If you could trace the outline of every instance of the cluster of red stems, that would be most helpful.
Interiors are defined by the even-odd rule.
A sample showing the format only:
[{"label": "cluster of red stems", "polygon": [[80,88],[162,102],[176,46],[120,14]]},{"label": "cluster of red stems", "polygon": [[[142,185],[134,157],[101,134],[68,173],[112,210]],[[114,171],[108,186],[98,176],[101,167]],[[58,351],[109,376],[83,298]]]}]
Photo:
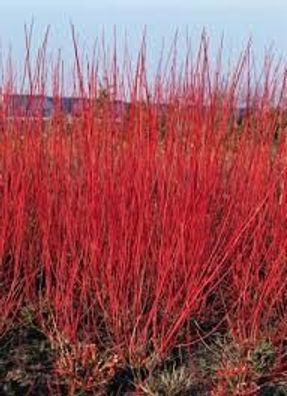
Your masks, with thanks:
[{"label": "cluster of red stems", "polygon": [[[60,338],[71,344],[84,343],[95,345],[99,351],[106,349],[114,350],[120,360],[142,365],[153,359],[164,359],[177,344],[192,349],[194,344],[206,336],[199,324],[207,324],[209,333],[223,329],[242,345],[254,345],[264,338],[270,340],[283,353],[277,355],[273,376],[282,374],[287,369],[284,342],[287,336],[286,304],[287,290],[287,165],[286,118],[287,69],[275,62],[271,54],[267,54],[261,73],[255,76],[251,47],[249,43],[229,72],[223,72],[222,49],[215,60],[210,58],[208,37],[203,35],[196,55],[188,46],[185,60],[179,67],[175,42],[165,63],[162,57],[157,72],[151,82],[146,65],[146,38],[142,42],[137,61],[133,64],[127,51],[123,63],[119,65],[116,48],[111,51],[98,49],[88,61],[82,57],[74,35],[75,54],[74,77],[74,95],[85,99],[81,114],[67,116],[56,106],[51,117],[10,115],[9,98],[21,89],[15,82],[18,78],[9,60],[3,68],[2,100],[0,114],[0,335],[4,335],[17,321],[23,306],[32,307],[38,326],[52,339]],[[24,63],[23,79],[26,92],[44,98],[50,88],[55,102],[62,96],[63,67],[61,58],[51,64],[47,57],[47,36],[33,61],[28,34],[26,34],[27,56]],[[245,109],[242,119],[237,119],[240,105]],[[116,104],[123,103],[123,109],[120,113]]]}]

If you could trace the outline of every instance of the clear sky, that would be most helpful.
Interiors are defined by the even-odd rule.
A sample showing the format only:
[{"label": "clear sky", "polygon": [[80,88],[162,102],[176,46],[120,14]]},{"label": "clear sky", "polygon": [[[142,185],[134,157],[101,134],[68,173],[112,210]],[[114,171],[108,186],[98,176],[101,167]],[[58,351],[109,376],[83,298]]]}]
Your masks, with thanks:
[{"label": "clear sky", "polygon": [[195,45],[204,26],[211,39],[211,45],[216,48],[224,32],[226,53],[232,51],[236,55],[251,34],[255,50],[258,55],[258,59],[262,59],[263,50],[272,44],[275,52],[285,58],[287,53],[287,25],[286,21],[287,13],[287,0],[203,0],[199,1],[177,0],[0,0],[0,37],[3,53],[11,45],[15,58],[22,62],[24,50],[24,22],[29,23],[34,17],[34,35],[33,44],[36,48],[48,24],[52,25],[49,44],[50,49],[62,48],[66,59],[70,59],[72,51],[70,28],[69,24],[71,20],[75,25],[83,48],[89,49],[97,36],[104,30],[107,42],[112,38],[114,24],[117,28],[118,42],[122,42],[127,31],[130,51],[133,55],[139,47],[140,39],[145,25],[147,29],[148,45],[150,58],[154,60],[159,53],[164,37],[167,47],[177,28],[184,35],[187,28]]}]

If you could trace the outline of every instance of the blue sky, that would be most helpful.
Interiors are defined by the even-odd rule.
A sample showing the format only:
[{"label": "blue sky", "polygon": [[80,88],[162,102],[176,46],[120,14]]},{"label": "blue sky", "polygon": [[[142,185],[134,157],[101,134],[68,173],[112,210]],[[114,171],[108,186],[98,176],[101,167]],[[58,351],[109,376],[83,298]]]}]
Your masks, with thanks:
[{"label": "blue sky", "polygon": [[118,42],[122,44],[127,31],[130,52],[135,55],[139,45],[144,25],[147,29],[148,45],[150,59],[156,59],[160,51],[163,37],[167,48],[178,27],[180,35],[184,36],[187,28],[195,47],[204,26],[211,39],[211,46],[215,50],[224,31],[226,60],[232,53],[235,58],[246,41],[252,35],[254,50],[259,60],[263,58],[265,48],[273,44],[274,52],[286,59],[287,15],[287,0],[203,0],[199,1],[177,0],[101,0],[0,0],[0,39],[3,53],[11,45],[14,57],[21,63],[24,51],[24,22],[29,23],[34,17],[34,34],[33,45],[35,49],[39,43],[47,26],[51,24],[51,32],[49,42],[49,48],[55,50],[62,47],[64,56],[67,61],[72,57],[71,37],[69,24],[71,20],[76,26],[82,48],[90,50],[96,37],[101,35],[104,28],[107,43],[112,40],[114,25],[117,27]]}]

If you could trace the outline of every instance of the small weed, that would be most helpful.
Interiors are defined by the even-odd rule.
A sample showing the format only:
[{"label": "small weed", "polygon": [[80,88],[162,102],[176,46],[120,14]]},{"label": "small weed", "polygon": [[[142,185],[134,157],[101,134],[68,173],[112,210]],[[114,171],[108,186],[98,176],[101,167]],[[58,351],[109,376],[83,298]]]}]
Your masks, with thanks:
[{"label": "small weed", "polygon": [[150,376],[144,383],[139,386],[144,395],[151,396],[159,396],[163,395],[167,396],[171,396],[194,395],[193,390],[195,382],[194,383],[195,379],[191,372],[189,368],[183,366],[179,368],[173,369],[170,371],[164,371]]},{"label": "small weed", "polygon": [[271,370],[275,362],[276,355],[274,347],[271,342],[265,340],[263,341],[257,345],[253,351],[251,351],[250,358],[250,362],[255,372],[260,375],[264,375],[265,374]]}]

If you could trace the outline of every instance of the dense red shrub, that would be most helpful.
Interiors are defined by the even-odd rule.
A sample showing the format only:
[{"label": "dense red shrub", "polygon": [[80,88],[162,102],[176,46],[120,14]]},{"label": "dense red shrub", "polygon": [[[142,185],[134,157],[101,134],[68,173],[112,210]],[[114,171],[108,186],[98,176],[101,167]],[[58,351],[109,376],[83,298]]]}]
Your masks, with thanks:
[{"label": "dense red shrub", "polygon": [[[140,365],[147,365],[163,358],[178,344],[191,345],[205,334],[198,335],[198,326],[220,329],[227,332],[248,351],[265,337],[280,346],[286,334],[286,236],[286,157],[284,93],[285,78],[270,80],[271,66],[265,64],[263,80],[253,81],[249,64],[250,48],[245,51],[227,82],[219,65],[214,67],[208,57],[208,39],[203,35],[196,61],[188,53],[183,74],[178,73],[172,60],[169,74],[158,74],[153,85],[147,78],[145,45],[141,50],[136,70],[120,73],[112,55],[110,67],[104,70],[106,83],[105,90],[99,93],[101,78],[95,61],[87,64],[87,79],[75,44],[77,97],[83,97],[83,108],[68,117],[57,104],[61,95],[61,60],[52,71],[55,109],[51,117],[45,118],[42,111],[32,117],[7,111],[9,99],[18,87],[12,84],[13,69],[7,69],[1,113],[0,158],[0,298],[1,334],[17,320],[16,315],[23,305],[33,307],[38,323],[54,342],[75,344],[83,342],[96,346],[97,351],[114,350],[121,360]],[[46,38],[39,53],[34,76],[28,50],[24,73],[32,94],[45,96]],[[286,369],[284,362],[279,356],[276,371]],[[237,117],[242,101],[246,111],[241,120]]]}]

